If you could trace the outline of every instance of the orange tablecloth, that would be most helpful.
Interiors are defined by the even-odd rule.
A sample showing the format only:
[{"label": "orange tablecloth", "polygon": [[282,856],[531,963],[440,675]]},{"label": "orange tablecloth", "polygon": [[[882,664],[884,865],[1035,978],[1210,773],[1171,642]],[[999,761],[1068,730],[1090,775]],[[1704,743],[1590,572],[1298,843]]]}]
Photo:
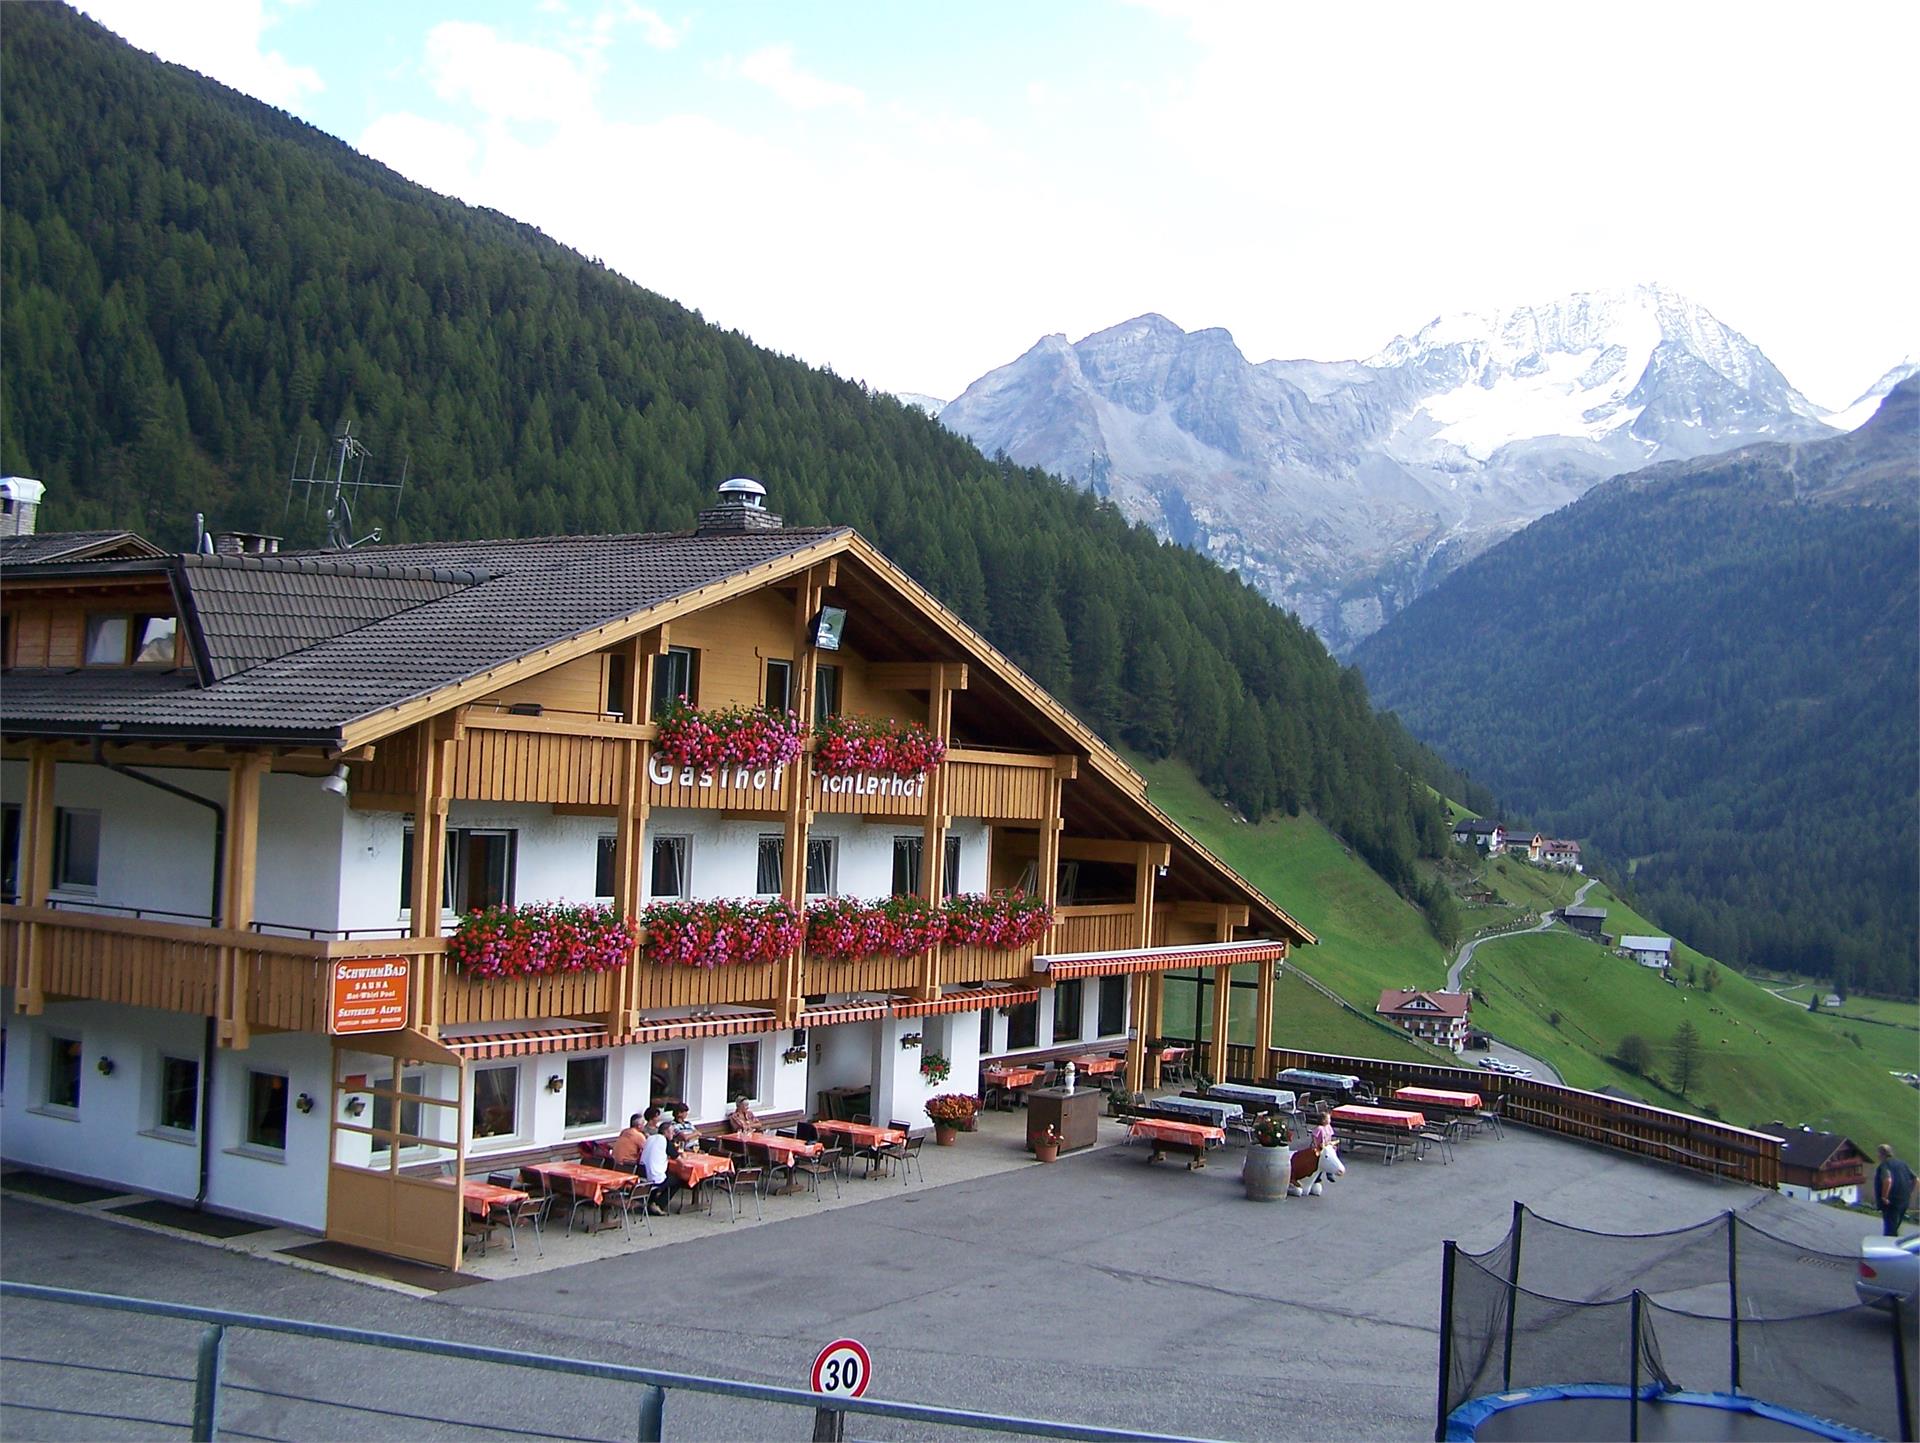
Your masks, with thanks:
[{"label": "orange tablecloth", "polygon": [[870,1124],[861,1124],[840,1120],[821,1120],[813,1124],[816,1131],[823,1134],[845,1135],[861,1147],[874,1147],[895,1145],[907,1141],[907,1133],[900,1129]]},{"label": "orange tablecloth", "polygon": [[1072,1059],[1077,1071],[1095,1075],[1100,1075],[1119,1071],[1125,1066],[1124,1059],[1101,1055],[1089,1055]]},{"label": "orange tablecloth", "polygon": [[1210,1142],[1225,1142],[1225,1131],[1217,1126],[1168,1120],[1139,1118],[1130,1124],[1130,1135],[1185,1146],[1200,1147]]},{"label": "orange tablecloth", "polygon": [[1028,1086],[1039,1081],[1044,1074],[1040,1069],[1024,1067],[989,1067],[982,1071],[983,1081],[990,1085],[1005,1088],[1016,1088]]},{"label": "orange tablecloth", "polygon": [[824,1152],[824,1145],[816,1141],[810,1142],[766,1132],[736,1132],[725,1135],[723,1140],[762,1147],[771,1153],[792,1156],[816,1156]]},{"label": "orange tablecloth", "polygon": [[1411,1087],[1398,1088],[1393,1095],[1396,1100],[1430,1105],[1442,1108],[1458,1110],[1479,1110],[1482,1105],[1481,1094],[1473,1092]]},{"label": "orange tablecloth", "polygon": [[547,1178],[564,1177],[568,1179],[576,1197],[586,1197],[594,1206],[603,1204],[608,1194],[626,1190],[642,1180],[637,1175],[576,1163],[527,1164],[525,1170],[533,1171]]},{"label": "orange tablecloth", "polygon": [[1337,1122],[1345,1122],[1417,1132],[1426,1125],[1424,1115],[1419,1112],[1381,1108],[1354,1104],[1348,1104],[1333,1109],[1331,1116]]},{"label": "orange tablecloth", "polygon": [[478,1181],[462,1180],[461,1189],[464,1206],[471,1213],[483,1217],[496,1205],[521,1203],[528,1200],[526,1192]]},{"label": "orange tablecloth", "polygon": [[733,1159],[716,1153],[694,1152],[684,1152],[668,1162],[668,1172],[690,1188],[694,1187],[714,1175],[733,1171]]},{"label": "orange tablecloth", "polygon": [[1164,1061],[1178,1061],[1186,1059],[1191,1054],[1191,1048],[1183,1046],[1169,1046],[1161,1049],[1158,1055]]}]

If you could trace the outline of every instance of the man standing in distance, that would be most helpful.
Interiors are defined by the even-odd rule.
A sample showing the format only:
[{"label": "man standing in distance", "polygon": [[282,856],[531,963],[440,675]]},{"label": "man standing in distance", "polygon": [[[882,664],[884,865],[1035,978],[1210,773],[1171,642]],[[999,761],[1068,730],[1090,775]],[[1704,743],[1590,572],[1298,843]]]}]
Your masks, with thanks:
[{"label": "man standing in distance", "polygon": [[1900,1225],[1911,1202],[1916,1184],[1915,1174],[1907,1164],[1896,1157],[1890,1144],[1881,1143],[1877,1150],[1879,1160],[1873,1179],[1874,1200],[1882,1215],[1884,1236],[1893,1237],[1898,1235]]}]

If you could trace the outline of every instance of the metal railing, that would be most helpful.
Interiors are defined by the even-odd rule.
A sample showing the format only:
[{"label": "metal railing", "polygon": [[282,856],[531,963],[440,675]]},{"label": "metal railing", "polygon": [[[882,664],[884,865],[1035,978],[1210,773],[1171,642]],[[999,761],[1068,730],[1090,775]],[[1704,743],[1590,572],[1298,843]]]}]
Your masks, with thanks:
[{"label": "metal railing", "polygon": [[[740,1401],[794,1406],[814,1415],[814,1436],[839,1437],[847,1414],[1029,1437],[1094,1440],[1098,1443],[1199,1443],[1189,1437],[1026,1418],[904,1402],[820,1395],[806,1390],[637,1367],[173,1303],[0,1280],[0,1297],[194,1322],[205,1325],[198,1341],[189,1431],[196,1443],[207,1443],[220,1436],[227,1332],[239,1329],[633,1385],[640,1391],[636,1439],[648,1443],[664,1438],[667,1393],[674,1390],[713,1395]],[[352,1410],[351,1402],[332,1405]]]}]

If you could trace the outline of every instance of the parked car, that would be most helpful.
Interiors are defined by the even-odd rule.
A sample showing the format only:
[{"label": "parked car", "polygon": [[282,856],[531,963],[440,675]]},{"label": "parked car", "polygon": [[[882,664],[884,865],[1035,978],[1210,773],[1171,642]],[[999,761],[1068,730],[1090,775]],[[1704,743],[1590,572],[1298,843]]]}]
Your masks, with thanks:
[{"label": "parked car", "polygon": [[1477,1064],[1480,1068],[1495,1071],[1506,1071],[1506,1064],[1496,1056],[1479,1059]]},{"label": "parked car", "polygon": [[1856,1292],[1862,1302],[1877,1306],[1886,1306],[1891,1298],[1902,1298],[1909,1309],[1920,1308],[1920,1233],[1901,1238],[1869,1237],[1862,1239],[1859,1275],[1855,1281]]},{"label": "parked car", "polygon": [[1510,1066],[1505,1069],[1508,1074],[1516,1077],[1529,1078],[1533,1076],[1532,1070],[1524,1067],[1514,1067]]}]

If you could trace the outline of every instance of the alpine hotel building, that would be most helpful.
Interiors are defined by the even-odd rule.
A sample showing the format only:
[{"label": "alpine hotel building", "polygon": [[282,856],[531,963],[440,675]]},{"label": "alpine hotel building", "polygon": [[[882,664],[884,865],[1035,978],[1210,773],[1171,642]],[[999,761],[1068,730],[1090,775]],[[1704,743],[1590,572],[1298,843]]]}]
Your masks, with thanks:
[{"label": "alpine hotel building", "polygon": [[[1124,1047],[1132,1086],[1154,1083],[1164,973],[1199,968],[1212,980],[1212,1036],[1270,1037],[1275,973],[1305,930],[1156,809],[1138,775],[1079,721],[851,529],[786,527],[738,480],[690,533],[375,546],[345,552],[277,553],[268,537],[222,537],[214,552],[171,556],[124,532],[0,537],[5,889],[0,945],[7,995],[0,1097],[8,1162],[272,1221],[451,1268],[460,1265],[461,1198],[445,1181],[497,1158],[609,1135],[653,1098],[685,1098],[698,1120],[717,1120],[740,1095],[764,1115],[812,1115],[828,1096],[865,1090],[873,1115],[924,1122],[928,1095],[977,1089],[982,1060]],[[491,907],[598,903],[637,923],[651,904],[909,898],[1018,892],[1052,907],[1032,940],[938,944],[912,955],[815,956],[798,943],[769,958],[684,966],[653,954],[642,926],[609,957],[495,977],[448,953],[460,917]],[[918,777],[817,768],[813,743],[775,767],[692,766],[667,755],[656,718],[679,696],[704,715],[736,705],[924,726],[945,752]],[[922,1076],[923,1056],[952,1063],[944,1084]],[[1231,1018],[1235,992],[1253,1001],[1253,1017]]]}]

